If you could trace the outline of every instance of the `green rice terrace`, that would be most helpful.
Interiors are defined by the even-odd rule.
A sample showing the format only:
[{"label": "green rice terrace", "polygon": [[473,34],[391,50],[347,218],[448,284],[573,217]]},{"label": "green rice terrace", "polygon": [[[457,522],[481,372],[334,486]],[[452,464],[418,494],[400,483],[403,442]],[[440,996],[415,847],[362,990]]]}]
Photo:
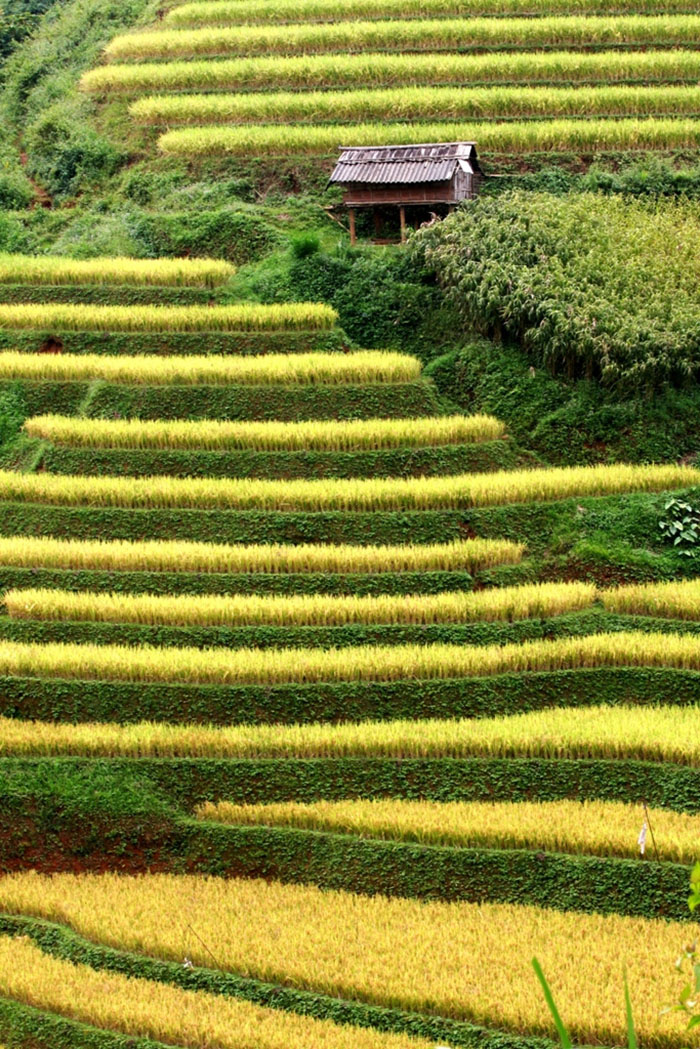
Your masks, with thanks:
[{"label": "green rice terrace", "polygon": [[[100,0],[3,0],[0,24],[0,1049],[638,1049],[687,1049],[698,1044],[700,846],[700,14],[688,0]],[[372,162],[453,157],[474,180],[459,199],[356,197],[333,174],[340,150],[378,150]]]}]

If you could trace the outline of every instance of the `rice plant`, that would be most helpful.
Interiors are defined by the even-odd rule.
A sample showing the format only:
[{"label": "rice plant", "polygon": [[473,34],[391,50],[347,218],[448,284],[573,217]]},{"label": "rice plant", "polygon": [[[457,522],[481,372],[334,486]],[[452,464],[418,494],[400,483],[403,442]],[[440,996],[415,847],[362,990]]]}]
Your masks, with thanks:
[{"label": "rice plant", "polygon": [[[529,966],[534,942],[545,971],[556,974],[555,993],[577,1044],[624,1045],[626,1019],[617,995],[610,993],[611,977],[627,965],[641,1044],[658,1049],[688,1045],[684,1018],[677,1016],[659,1025],[659,1003],[674,999],[679,977],[672,963],[690,933],[686,922],[580,913],[498,903],[444,902],[369,896],[262,880],[155,874],[136,878],[117,874],[38,874],[30,872],[0,878],[0,904],[5,912],[33,915],[65,924],[90,941],[180,962],[185,953],[197,967],[213,968],[206,946],[214,945],[218,965],[225,970],[292,987],[301,987],[343,999],[471,1021],[494,1030],[552,1036],[551,1019]],[[9,960],[2,968],[4,980],[20,980],[23,967]]]},{"label": "rice plant", "polygon": [[697,14],[675,15],[545,16],[538,18],[440,18],[403,21],[397,19],[285,25],[188,28],[129,33],[117,36],[104,49],[109,60],[267,54],[277,52],[284,55],[331,52],[393,51],[424,50],[466,51],[488,48],[584,47],[614,45],[640,46],[695,44],[700,30],[700,18]]},{"label": "rice plant", "polygon": [[[666,762],[698,769],[700,765],[700,742],[696,731],[700,707],[564,707],[488,719],[405,720],[281,725],[248,724],[222,727],[145,722],[125,724],[22,721],[15,718],[0,718],[0,756],[165,757],[244,759],[386,758],[391,759],[436,758],[508,758]],[[181,650],[164,650],[176,655]]]},{"label": "rice plant", "polygon": [[99,1041],[101,1033],[126,1035],[135,1045],[147,1038],[150,1044],[196,1047],[205,1045],[211,1049],[285,1049],[296,1045],[311,1049],[431,1049],[433,1043],[428,1040],[343,1024],[258,1005],[244,999],[189,989],[72,962],[46,953],[27,937],[13,937],[0,935],[0,994],[15,1001],[89,1025],[93,1040]]},{"label": "rice plant", "polygon": [[[611,6],[601,0],[531,0],[344,0],[306,0],[302,7],[293,0],[201,0],[172,7],[165,15],[165,25],[179,28],[193,28],[204,26],[310,21],[333,22],[362,18],[406,18],[529,15],[547,16],[554,13],[571,14],[608,14]],[[661,5],[644,0],[616,0],[615,11],[633,14],[692,13],[692,8],[682,0],[667,0]]]},{"label": "rice plant", "polygon": [[246,303],[224,306],[100,306],[80,304],[0,304],[0,329],[33,329],[63,331],[94,331],[159,332],[184,331],[261,331],[329,329],[337,322],[337,314],[331,307],[321,303],[296,303],[265,305]]},{"label": "rice plant", "polygon": [[516,502],[528,503],[640,491],[655,492],[686,488],[700,483],[700,470],[689,466],[612,464],[606,465],[524,470],[414,478],[281,480],[197,478],[100,476],[33,474],[0,470],[0,500],[68,505],[160,508],[185,507],[193,509],[330,510],[382,511],[411,510],[441,510],[503,505]]},{"label": "rice plant", "polygon": [[225,355],[166,357],[145,354],[125,357],[83,354],[35,354],[8,351],[0,353],[0,380],[23,380],[41,382],[90,382],[97,379],[120,384],[169,385],[297,385],[376,384],[413,382],[420,376],[421,364],[416,358],[397,353],[378,351],[361,351],[350,353],[271,354],[241,357]]},{"label": "rice plant", "polygon": [[51,589],[12,589],[3,596],[10,617],[39,620],[86,621],[197,626],[271,625],[277,626],[296,625],[338,626],[353,623],[409,623],[420,624],[519,619],[557,615],[588,608],[592,605],[596,593],[594,584],[575,582],[536,584],[468,593],[458,592],[427,595],[334,596],[325,594],[291,596],[204,596],[74,592]]},{"label": "rice plant", "polygon": [[521,53],[493,52],[482,54],[413,53],[399,54],[375,53],[285,56],[102,65],[83,74],[81,86],[84,91],[99,93],[116,92],[129,93],[179,91],[197,91],[336,88],[364,88],[369,82],[376,88],[416,86],[495,84],[560,84],[673,83],[694,82],[700,79],[700,52],[673,49],[669,50],[580,52],[568,51],[549,51]]},{"label": "rice plant", "polygon": [[468,539],[435,544],[375,545],[287,544],[231,545],[161,540],[71,540],[26,536],[0,537],[0,566],[90,571],[143,572],[252,573],[381,574],[391,572],[438,572],[455,571],[473,573],[499,564],[516,563],[522,559],[524,544],[498,539]]},{"label": "rice plant", "polygon": [[556,119],[536,121],[493,123],[372,123],[337,125],[281,125],[201,126],[168,131],[159,137],[159,148],[164,154],[177,156],[244,155],[267,153],[273,156],[309,154],[316,153],[334,155],[341,141],[349,141],[358,146],[454,141],[461,140],[478,141],[480,148],[496,152],[525,152],[578,149],[599,150],[623,150],[697,148],[700,138],[700,120],[688,118],[668,119],[643,118],[639,119]]},{"label": "rice plant", "polygon": [[605,608],[612,612],[637,615],[646,615],[687,620],[700,620],[700,580],[695,579],[658,583],[651,583],[631,585],[600,591],[600,597]]},{"label": "rice plant", "polygon": [[466,416],[461,415],[400,419],[377,418],[343,421],[327,420],[295,422],[233,422],[213,420],[178,421],[116,420],[90,419],[56,415],[30,417],[23,425],[29,436],[65,446],[84,448],[105,447],[109,448],[198,449],[217,451],[247,449],[267,451],[297,451],[304,450],[345,451],[375,450],[406,447],[442,446],[495,440],[503,436],[505,427],[498,419],[483,415]]},{"label": "rice plant", "polygon": [[211,649],[57,643],[37,644],[7,641],[0,643],[0,675],[11,676],[89,680],[141,681],[233,685],[297,682],[428,680],[493,676],[499,674],[607,667],[651,667],[700,671],[700,640],[697,636],[628,632],[528,641],[519,644],[472,646],[443,644],[291,649]]},{"label": "rice plant", "polygon": [[34,256],[0,253],[0,284],[37,285],[135,285],[214,287],[223,283],[235,273],[235,266],[223,260],[178,258],[140,259],[121,257],[101,257],[83,260],[46,256]]},{"label": "rice plant", "polygon": [[[196,816],[203,820],[246,826],[290,827],[355,835],[366,838],[454,847],[542,850],[567,853],[634,858],[639,855],[638,834],[645,815],[641,804],[601,801],[445,802],[383,798],[239,805],[228,801],[208,802],[197,806]],[[688,865],[696,862],[700,815],[652,808],[647,814],[655,833],[659,859]]]},{"label": "rice plant", "polygon": [[525,87],[457,88],[404,87],[380,90],[281,92],[242,94],[159,95],[142,98],[130,105],[130,113],[138,122],[170,125],[262,122],[270,124],[292,122],[317,123],[364,120],[422,120],[580,117],[661,114],[700,114],[700,86],[623,86],[597,87]]}]

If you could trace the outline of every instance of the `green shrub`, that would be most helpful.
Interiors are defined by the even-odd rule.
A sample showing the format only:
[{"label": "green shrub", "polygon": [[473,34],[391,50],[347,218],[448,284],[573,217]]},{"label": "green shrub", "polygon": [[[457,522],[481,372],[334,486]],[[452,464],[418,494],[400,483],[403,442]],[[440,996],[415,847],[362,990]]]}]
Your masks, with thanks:
[{"label": "green shrub", "polygon": [[279,244],[280,237],[276,229],[255,211],[232,207],[203,211],[197,209],[180,212],[162,213],[141,212],[132,216],[131,223],[132,234],[142,248],[140,254],[150,256],[172,255],[177,256],[189,255],[222,258],[241,264],[259,259]]}]

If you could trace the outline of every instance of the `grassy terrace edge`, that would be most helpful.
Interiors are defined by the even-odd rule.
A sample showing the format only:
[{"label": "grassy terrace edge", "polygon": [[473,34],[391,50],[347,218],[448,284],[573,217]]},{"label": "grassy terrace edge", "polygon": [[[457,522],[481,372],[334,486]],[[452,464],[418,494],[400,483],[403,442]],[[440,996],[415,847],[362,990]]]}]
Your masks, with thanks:
[{"label": "grassy terrace edge", "polygon": [[[68,724],[84,722],[129,725],[148,720],[159,723],[202,725],[285,725],[384,719],[484,718],[557,708],[563,693],[569,706],[582,709],[599,705],[652,707],[662,703],[679,708],[696,705],[700,680],[699,672],[629,667],[502,674],[487,678],[367,683],[324,683],[319,685],[225,686],[122,682],[56,678],[0,677],[0,716]],[[54,631],[47,631],[42,640],[55,637]],[[74,641],[81,637],[79,630],[70,635]]]}]

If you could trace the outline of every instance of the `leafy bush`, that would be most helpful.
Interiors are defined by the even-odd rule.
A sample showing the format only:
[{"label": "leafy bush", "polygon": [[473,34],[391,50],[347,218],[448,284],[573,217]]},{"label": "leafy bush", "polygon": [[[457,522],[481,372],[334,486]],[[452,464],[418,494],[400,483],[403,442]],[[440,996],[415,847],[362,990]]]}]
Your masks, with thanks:
[{"label": "leafy bush", "polygon": [[694,381],[700,372],[700,301],[696,295],[700,269],[700,208],[689,202],[662,201],[646,202],[589,194],[573,194],[563,197],[517,191],[468,204],[443,222],[420,231],[414,239],[416,255],[430,267],[466,324],[498,338],[507,336],[524,345],[533,363],[571,378],[583,376],[635,390]]},{"label": "leafy bush", "polygon": [[143,212],[132,217],[132,235],[141,243],[143,250],[139,253],[157,257],[165,255],[183,256],[189,255],[227,259],[238,264],[242,264],[259,259],[279,244],[280,236],[276,229],[255,211],[232,207],[206,211],[197,210],[167,213],[155,213]]}]

